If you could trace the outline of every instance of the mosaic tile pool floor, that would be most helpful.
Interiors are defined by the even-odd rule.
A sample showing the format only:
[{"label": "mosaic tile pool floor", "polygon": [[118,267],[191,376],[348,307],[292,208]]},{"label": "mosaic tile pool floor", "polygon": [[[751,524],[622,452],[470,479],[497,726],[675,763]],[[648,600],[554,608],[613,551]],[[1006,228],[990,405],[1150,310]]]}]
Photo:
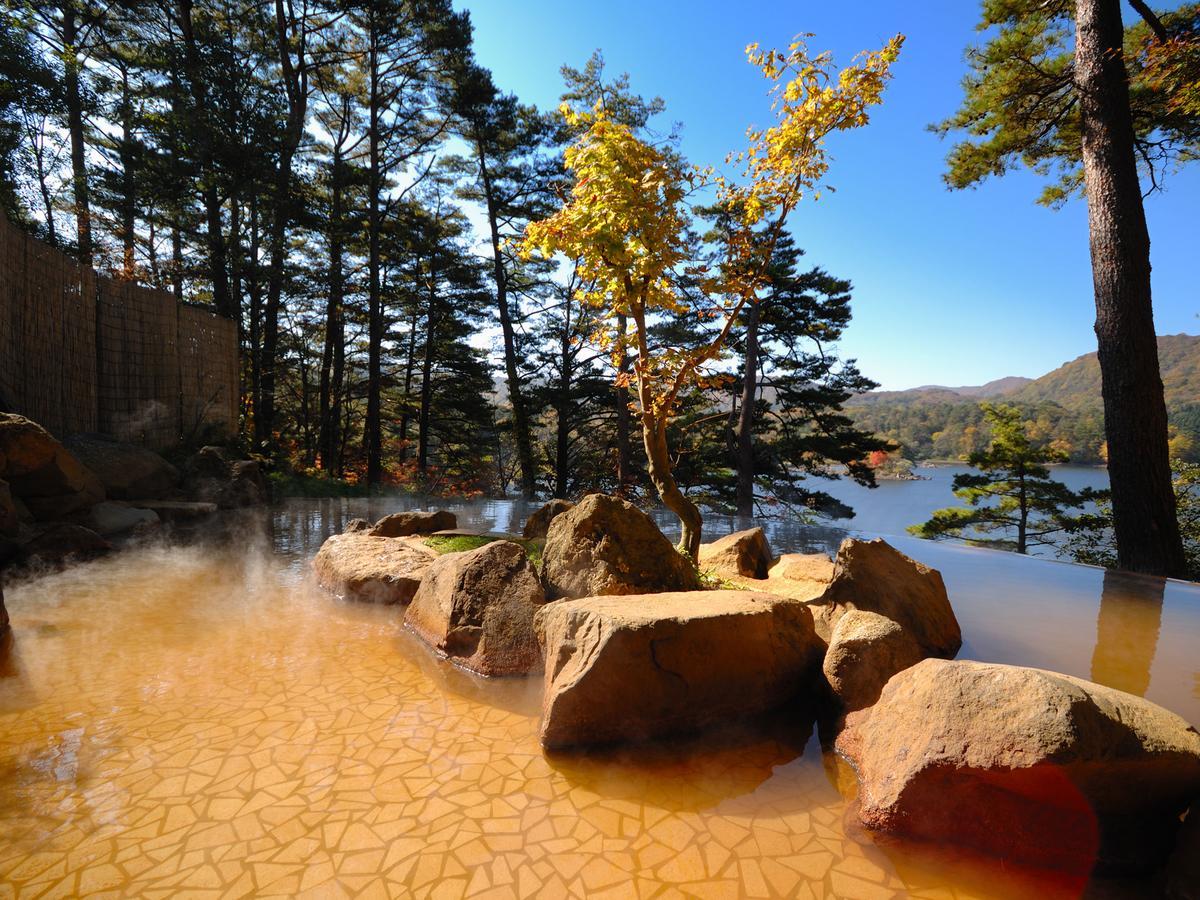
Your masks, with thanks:
[{"label": "mosaic tile pool floor", "polygon": [[882,848],[848,829],[839,785],[853,782],[802,721],[759,723],[674,749],[652,747],[599,755],[546,758],[535,739],[540,679],[483,682],[434,659],[400,627],[399,610],[346,605],[321,594],[266,554],[242,560],[202,550],[146,550],[8,589],[14,631],[0,661],[0,897],[133,896],[146,897],[349,896],[478,897],[842,897],[847,898],[1077,896],[1081,886],[952,859]]}]

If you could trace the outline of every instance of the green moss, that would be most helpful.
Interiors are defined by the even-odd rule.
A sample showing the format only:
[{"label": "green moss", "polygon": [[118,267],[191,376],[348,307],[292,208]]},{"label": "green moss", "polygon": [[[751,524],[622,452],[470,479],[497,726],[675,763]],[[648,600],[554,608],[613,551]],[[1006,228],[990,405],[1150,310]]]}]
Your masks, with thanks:
[{"label": "green moss", "polygon": [[441,554],[473,550],[498,540],[508,540],[519,545],[525,550],[527,557],[534,566],[540,570],[545,540],[539,539],[528,540],[513,536],[491,535],[460,535],[450,536],[434,535],[425,539],[425,543]]}]

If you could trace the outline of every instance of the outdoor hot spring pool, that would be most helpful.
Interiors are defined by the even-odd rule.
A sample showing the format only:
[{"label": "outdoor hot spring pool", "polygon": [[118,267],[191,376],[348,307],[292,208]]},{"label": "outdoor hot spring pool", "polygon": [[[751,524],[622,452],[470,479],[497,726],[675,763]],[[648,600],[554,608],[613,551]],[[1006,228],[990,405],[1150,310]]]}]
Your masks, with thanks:
[{"label": "outdoor hot spring pool", "polygon": [[[814,724],[794,712],[687,743],[547,758],[536,741],[540,678],[484,681],[438,660],[400,627],[401,610],[339,603],[310,584],[307,563],[323,539],[356,515],[374,518],[408,505],[405,501],[291,501],[229,542],[184,548],[144,548],[6,589],[13,630],[0,656],[0,897],[109,893],[147,897],[259,895],[493,897],[1035,897],[1078,897],[1084,886],[1066,877],[1012,869],[950,850],[871,840],[845,814],[853,774],[822,749]],[[963,657],[1052,668],[1145,696],[1197,723],[1200,718],[1200,588],[957,546],[896,539],[899,549],[942,570],[964,634]],[[491,502],[458,509],[461,525],[518,531],[525,511],[519,503]],[[775,522],[769,528],[775,551],[826,549],[839,535]],[[1100,896],[1145,896],[1145,884],[1092,884]],[[710,536],[731,527],[710,518]]]}]

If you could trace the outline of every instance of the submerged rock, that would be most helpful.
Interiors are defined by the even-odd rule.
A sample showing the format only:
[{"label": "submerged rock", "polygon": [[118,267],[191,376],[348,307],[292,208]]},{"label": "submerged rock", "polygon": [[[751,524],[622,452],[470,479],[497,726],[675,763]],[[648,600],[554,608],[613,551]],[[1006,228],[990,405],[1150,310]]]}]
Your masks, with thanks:
[{"label": "submerged rock", "polygon": [[880,539],[869,541],[846,539],[839,548],[831,582],[822,596],[811,603],[818,631],[828,642],[838,621],[846,612],[856,609],[877,613],[896,622],[917,641],[927,655],[952,658],[961,647],[961,631],[939,572],[904,555]]},{"label": "submerged rock", "polygon": [[588,495],[570,510],[559,515],[550,523],[543,555],[543,581],[548,599],[698,590],[700,583],[694,566],[682,556],[646,514],[628,502],[609,495]]},{"label": "submerged rock", "polygon": [[541,656],[533,625],[535,614],[545,601],[538,575],[521,546],[509,541],[496,541],[474,550],[443,555],[431,563],[405,615],[405,625],[439,652],[468,669],[491,676],[529,673],[540,667]]},{"label": "submerged rock", "polygon": [[536,625],[546,664],[541,742],[548,749],[652,739],[701,730],[778,707],[811,684],[824,648],[813,627],[812,615],[803,603],[746,591],[704,591],[617,597],[603,596],[550,603],[537,612]]},{"label": "submerged rock", "polygon": [[754,528],[732,533],[700,548],[700,562],[703,567],[713,569],[719,573],[754,579],[767,579],[774,557],[762,527]]},{"label": "submerged rock", "polygon": [[557,516],[574,508],[575,504],[569,500],[558,498],[554,498],[534,512],[525,523],[522,535],[527,540],[542,538],[546,537],[550,523]]},{"label": "submerged rock", "polygon": [[457,519],[454,513],[443,510],[436,511],[414,511],[395,513],[380,519],[369,532],[373,535],[381,537],[399,537],[415,535],[429,535],[435,532],[457,528]]},{"label": "submerged rock", "polygon": [[927,654],[915,639],[899,624],[885,616],[861,610],[849,610],[839,620],[833,630],[823,665],[824,673],[833,693],[847,711],[859,710],[872,705],[877,701],[884,686],[892,676],[926,658]]},{"label": "submerged rock", "polygon": [[79,434],[68,438],[64,444],[82,463],[95,473],[103,485],[108,498],[118,500],[139,500],[163,498],[170,494],[180,483],[180,474],[177,469],[156,453],[143,447],[121,442],[107,436],[94,434]]},{"label": "submerged rock", "polygon": [[1079,871],[1135,871],[1160,864],[1171,846],[1172,835],[1189,800],[1200,793],[1200,734],[1178,716],[1144,699],[1062,674],[1006,665],[928,659],[892,677],[873,708],[851,714],[835,747],[853,763],[860,781],[859,818],[868,827],[913,838],[963,845],[1013,861]]},{"label": "submerged rock", "polygon": [[427,569],[436,556],[433,551],[400,539],[380,537],[361,532],[332,535],[323,543],[312,564],[319,583],[325,588],[342,597],[365,602],[385,604],[406,604],[413,598]]}]

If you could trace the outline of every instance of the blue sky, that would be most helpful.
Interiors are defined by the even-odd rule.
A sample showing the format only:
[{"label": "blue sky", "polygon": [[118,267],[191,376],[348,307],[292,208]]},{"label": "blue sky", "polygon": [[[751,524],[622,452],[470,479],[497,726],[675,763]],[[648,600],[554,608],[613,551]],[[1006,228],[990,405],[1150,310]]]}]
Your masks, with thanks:
[{"label": "blue sky", "polygon": [[[798,32],[812,32],[811,49],[831,49],[840,63],[902,31],[908,39],[884,101],[867,129],[839,136],[830,144],[834,159],[828,181],[838,190],[801,209],[791,227],[808,260],[854,282],[854,320],[842,342],[841,355],[858,359],[862,371],[892,390],[927,384],[976,384],[1007,375],[1036,376],[1094,348],[1093,307],[1085,206],[1079,200],[1056,212],[1034,204],[1041,182],[1029,172],[1014,173],[973,190],[949,192],[940,181],[948,145],[925,128],[954,111],[960,99],[964,48],[975,39],[979,4],[970,0],[944,0],[915,4],[870,0],[853,4],[692,0],[602,0],[593,3],[546,0],[454,0],[472,14],[477,54],[502,89],[544,107],[556,106],[561,89],[560,65],[581,65],[595,48],[603,49],[610,73],[629,72],[635,91],[667,101],[666,120],[682,122],[682,149],[693,163],[720,163],[728,152],[743,147],[745,127],[768,122],[766,83],[744,60],[746,43],[785,46]],[[1160,334],[1200,332],[1200,302],[1195,274],[1200,165],[1169,178],[1166,191],[1148,199],[1157,330]]]}]

